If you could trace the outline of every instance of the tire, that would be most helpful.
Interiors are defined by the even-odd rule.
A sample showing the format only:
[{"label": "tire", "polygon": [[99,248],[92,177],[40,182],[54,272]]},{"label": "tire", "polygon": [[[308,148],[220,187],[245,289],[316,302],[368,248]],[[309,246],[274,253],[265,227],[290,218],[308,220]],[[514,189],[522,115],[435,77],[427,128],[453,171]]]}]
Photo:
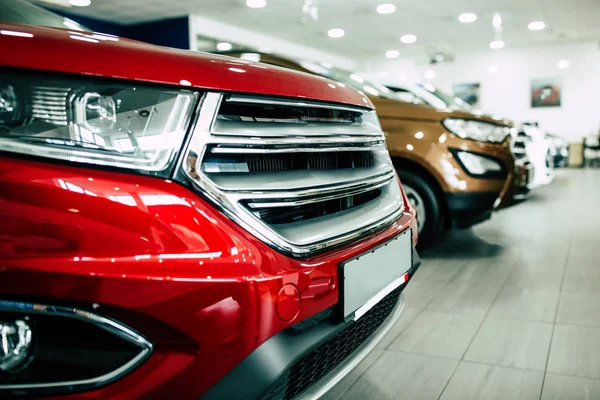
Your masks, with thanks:
[{"label": "tire", "polygon": [[[417,174],[404,170],[396,170],[399,176],[408,199],[417,210],[417,216],[419,228],[419,239],[417,249],[424,250],[437,242],[443,229],[443,221],[440,200],[431,184],[429,180]],[[425,220],[419,218],[420,213],[425,215]]]}]

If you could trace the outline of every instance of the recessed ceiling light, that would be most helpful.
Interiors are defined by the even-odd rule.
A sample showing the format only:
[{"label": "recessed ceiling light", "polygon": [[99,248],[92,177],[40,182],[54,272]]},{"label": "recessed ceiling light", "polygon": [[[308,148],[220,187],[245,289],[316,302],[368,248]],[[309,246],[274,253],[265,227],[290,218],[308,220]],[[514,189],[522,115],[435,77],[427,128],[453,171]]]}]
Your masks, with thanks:
[{"label": "recessed ceiling light", "polygon": [[529,23],[528,28],[528,29],[532,31],[537,31],[545,29],[546,26],[544,22],[542,21],[536,21]]},{"label": "recessed ceiling light", "polygon": [[255,62],[259,62],[261,57],[260,58],[260,54],[256,53],[242,53],[240,57],[243,61],[244,60]]},{"label": "recessed ceiling light", "polygon": [[400,54],[401,53],[397,50],[388,50],[385,55],[386,55],[387,58],[398,58]]},{"label": "recessed ceiling light", "polygon": [[377,7],[377,12],[381,14],[390,14],[395,12],[396,8],[397,7],[393,4],[382,4],[378,6]]},{"label": "recessed ceiling light", "polygon": [[83,7],[88,6],[91,4],[91,0],[69,0],[69,4],[76,6]]},{"label": "recessed ceiling light", "polygon": [[499,65],[490,65],[488,68],[488,72],[492,73],[496,73],[499,72],[500,68]]},{"label": "recessed ceiling light", "polygon": [[492,21],[492,25],[494,28],[496,32],[501,31],[502,29],[502,25],[503,23],[502,18],[499,13],[494,13],[494,15]]},{"label": "recessed ceiling light", "polygon": [[217,44],[217,50],[222,51],[228,51],[232,49],[232,44],[228,42],[221,42]]},{"label": "recessed ceiling light", "polygon": [[82,36],[72,35],[70,35],[70,38],[77,40],[84,41],[92,43],[100,43],[100,41],[98,40]]},{"label": "recessed ceiling light", "polygon": [[246,3],[246,5],[250,8],[262,8],[266,6],[266,0],[247,0]]},{"label": "recessed ceiling light", "polygon": [[84,7],[88,6],[91,4],[91,0],[69,0],[69,4],[74,5],[72,6]]},{"label": "recessed ceiling light", "polygon": [[343,37],[345,33],[343,29],[335,28],[334,29],[330,29],[328,32],[328,36],[332,38],[339,38]]},{"label": "recessed ceiling light", "polygon": [[411,44],[416,42],[417,41],[417,37],[415,35],[411,34],[406,34],[408,35],[402,35],[400,39],[402,43],[407,44]]},{"label": "recessed ceiling light", "polygon": [[569,60],[560,60],[557,64],[557,68],[561,69],[565,69],[569,68],[571,64]]},{"label": "recessed ceiling light", "polygon": [[425,79],[429,80],[433,80],[437,76],[436,72],[432,69],[431,69],[427,71],[426,71],[424,75]]},{"label": "recessed ceiling light", "polygon": [[458,18],[461,23],[471,23],[477,20],[477,15],[473,13],[462,13]]},{"label": "recessed ceiling light", "polygon": [[364,78],[363,78],[360,76],[355,74],[351,74],[350,77],[353,80],[359,83],[364,83]]},{"label": "recessed ceiling light", "polygon": [[363,88],[363,90],[370,94],[375,96],[379,96],[380,95],[379,91],[378,91],[374,88],[368,85],[364,85]]},{"label": "recessed ceiling light", "polygon": [[503,40],[495,40],[491,42],[490,41],[489,47],[492,49],[501,49],[505,47],[505,44]]}]

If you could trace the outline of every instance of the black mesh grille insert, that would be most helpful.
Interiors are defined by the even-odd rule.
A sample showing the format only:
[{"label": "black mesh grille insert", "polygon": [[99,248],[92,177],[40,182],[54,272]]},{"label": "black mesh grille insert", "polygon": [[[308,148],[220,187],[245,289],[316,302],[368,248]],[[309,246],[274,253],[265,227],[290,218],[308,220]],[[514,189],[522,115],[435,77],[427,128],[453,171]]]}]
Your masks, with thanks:
[{"label": "black mesh grille insert", "polygon": [[[267,173],[287,171],[315,170],[324,171],[349,168],[373,168],[375,164],[375,154],[370,151],[346,151],[342,152],[304,153],[291,153],[256,155],[250,155],[238,154],[234,155],[218,154],[211,154],[204,160],[204,170],[208,172],[232,172]],[[230,168],[233,164],[237,168]]]},{"label": "black mesh grille insert", "polygon": [[344,361],[376,331],[391,313],[398,301],[401,289],[400,287],[388,295],[356,322],[350,325],[336,335],[307,354],[293,365],[271,388],[263,398],[265,400],[285,400],[292,399],[305,391],[334,369]]},{"label": "black mesh grille insert", "polygon": [[250,122],[272,122],[298,124],[303,124],[309,122],[347,124],[358,124],[362,122],[362,112],[336,109],[306,107],[291,105],[254,104],[230,102],[223,102],[219,111],[218,119],[227,121]]}]

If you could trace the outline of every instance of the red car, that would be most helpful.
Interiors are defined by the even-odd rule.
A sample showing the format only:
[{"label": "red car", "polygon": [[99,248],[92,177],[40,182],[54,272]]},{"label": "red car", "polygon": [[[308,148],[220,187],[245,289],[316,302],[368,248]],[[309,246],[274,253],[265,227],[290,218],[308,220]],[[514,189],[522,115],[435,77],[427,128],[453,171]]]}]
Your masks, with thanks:
[{"label": "red car", "polygon": [[[33,24],[37,13],[44,16],[40,23],[59,26],[67,21],[70,30],[0,22],[0,201],[0,398],[34,396],[85,399],[99,398],[264,399],[318,398],[341,379],[378,343],[399,317],[403,305],[401,292],[418,266],[415,213],[399,186],[372,103],[353,89],[322,78],[237,59],[163,48],[107,35],[77,30],[76,25],[57,16],[53,25],[47,13],[33,7],[21,13]],[[11,7],[31,7],[13,0]]]}]

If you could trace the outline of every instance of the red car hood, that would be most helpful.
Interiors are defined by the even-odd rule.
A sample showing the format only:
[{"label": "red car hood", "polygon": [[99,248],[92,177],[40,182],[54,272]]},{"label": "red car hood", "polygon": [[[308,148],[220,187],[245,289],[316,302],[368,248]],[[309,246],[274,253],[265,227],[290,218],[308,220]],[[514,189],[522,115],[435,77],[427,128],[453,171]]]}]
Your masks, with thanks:
[{"label": "red car hood", "polygon": [[0,62],[0,66],[22,68],[116,78],[214,90],[283,96],[349,104],[372,108],[372,103],[364,96],[353,89],[336,85],[328,79],[269,65],[217,55],[172,49],[116,37],[97,34],[59,29],[7,23],[0,23],[0,53],[5,55]]}]

